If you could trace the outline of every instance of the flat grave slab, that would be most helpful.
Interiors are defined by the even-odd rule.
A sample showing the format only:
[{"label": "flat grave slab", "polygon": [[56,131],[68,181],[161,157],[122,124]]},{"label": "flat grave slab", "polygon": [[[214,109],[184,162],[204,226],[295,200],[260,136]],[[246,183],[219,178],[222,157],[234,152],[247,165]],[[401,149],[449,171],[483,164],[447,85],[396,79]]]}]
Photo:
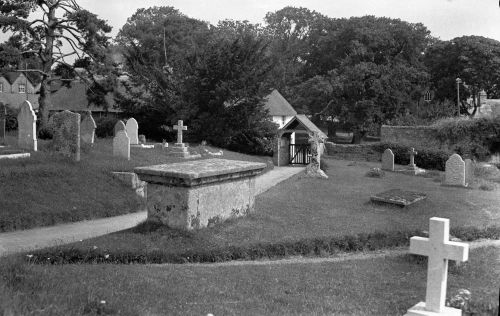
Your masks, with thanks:
[{"label": "flat grave slab", "polygon": [[426,195],[422,193],[410,191],[406,191],[399,189],[392,189],[387,191],[379,193],[370,197],[371,201],[387,203],[402,206],[407,206],[415,203],[421,200],[426,199]]},{"label": "flat grave slab", "polygon": [[0,146],[0,159],[13,159],[24,158],[28,158],[30,157],[30,153],[24,152],[23,150],[13,149],[8,147]]}]

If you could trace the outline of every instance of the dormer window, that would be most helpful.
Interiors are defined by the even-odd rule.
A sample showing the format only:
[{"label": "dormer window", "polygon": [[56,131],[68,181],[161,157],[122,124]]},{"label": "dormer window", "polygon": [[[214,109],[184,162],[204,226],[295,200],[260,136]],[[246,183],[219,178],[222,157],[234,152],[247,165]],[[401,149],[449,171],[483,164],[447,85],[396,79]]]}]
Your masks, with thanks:
[{"label": "dormer window", "polygon": [[19,84],[19,93],[26,93],[26,85],[24,84]]}]

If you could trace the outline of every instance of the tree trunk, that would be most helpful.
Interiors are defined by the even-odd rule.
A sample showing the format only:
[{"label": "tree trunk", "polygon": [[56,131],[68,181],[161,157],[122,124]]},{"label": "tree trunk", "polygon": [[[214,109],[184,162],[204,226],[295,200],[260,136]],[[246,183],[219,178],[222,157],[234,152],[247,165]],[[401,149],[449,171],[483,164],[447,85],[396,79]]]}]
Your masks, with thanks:
[{"label": "tree trunk", "polygon": [[45,128],[48,124],[49,109],[51,105],[50,98],[50,85],[48,79],[48,77],[44,76],[42,80],[40,88],[39,105],[39,117],[40,121],[39,123],[38,130]]}]

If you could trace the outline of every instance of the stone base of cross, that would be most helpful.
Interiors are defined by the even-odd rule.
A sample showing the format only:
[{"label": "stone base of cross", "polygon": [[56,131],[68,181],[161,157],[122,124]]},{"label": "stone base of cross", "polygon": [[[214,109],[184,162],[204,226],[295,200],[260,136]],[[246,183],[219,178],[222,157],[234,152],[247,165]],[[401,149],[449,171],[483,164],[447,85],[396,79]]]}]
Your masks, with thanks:
[{"label": "stone base of cross", "polygon": [[428,316],[447,315],[460,316],[463,311],[445,306],[447,280],[448,260],[453,260],[461,262],[468,260],[468,255],[469,245],[465,243],[455,242],[449,241],[449,219],[434,217],[430,218],[429,238],[417,237],[410,238],[410,252],[419,255],[428,256],[427,286],[426,291],[426,302],[421,302],[409,309],[405,316]]}]

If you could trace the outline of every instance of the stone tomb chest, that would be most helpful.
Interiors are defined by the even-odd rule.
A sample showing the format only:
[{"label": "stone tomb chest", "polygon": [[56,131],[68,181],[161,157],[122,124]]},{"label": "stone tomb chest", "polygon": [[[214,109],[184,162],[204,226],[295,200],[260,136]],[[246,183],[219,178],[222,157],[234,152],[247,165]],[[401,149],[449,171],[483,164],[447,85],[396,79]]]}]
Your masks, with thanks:
[{"label": "stone tomb chest", "polygon": [[138,175],[140,180],[147,182],[147,198],[148,218],[160,221],[172,228],[191,229],[205,227],[232,217],[245,215],[254,210],[255,194],[255,177],[265,168],[267,164],[251,162],[220,159],[206,159],[202,160],[135,168],[134,172]]}]

